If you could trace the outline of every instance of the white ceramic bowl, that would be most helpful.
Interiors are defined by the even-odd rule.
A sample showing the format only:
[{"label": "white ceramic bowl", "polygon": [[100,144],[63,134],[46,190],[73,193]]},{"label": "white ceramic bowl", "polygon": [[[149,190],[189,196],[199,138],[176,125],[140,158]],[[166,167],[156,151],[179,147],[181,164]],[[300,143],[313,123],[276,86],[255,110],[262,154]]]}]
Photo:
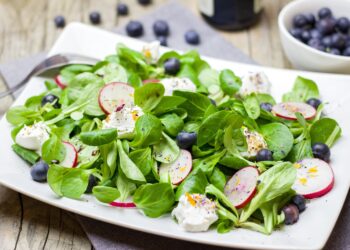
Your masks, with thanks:
[{"label": "white ceramic bowl", "polygon": [[306,70],[322,72],[350,74],[350,57],[338,56],[319,51],[310,47],[294,38],[288,31],[292,26],[292,20],[295,15],[302,13],[310,13],[317,14],[318,10],[323,7],[329,7],[332,11],[335,17],[340,18],[338,17],[346,16],[350,18],[350,0],[297,0],[291,2],[283,8],[279,15],[278,22],[282,44],[285,52],[288,58],[295,68]]}]

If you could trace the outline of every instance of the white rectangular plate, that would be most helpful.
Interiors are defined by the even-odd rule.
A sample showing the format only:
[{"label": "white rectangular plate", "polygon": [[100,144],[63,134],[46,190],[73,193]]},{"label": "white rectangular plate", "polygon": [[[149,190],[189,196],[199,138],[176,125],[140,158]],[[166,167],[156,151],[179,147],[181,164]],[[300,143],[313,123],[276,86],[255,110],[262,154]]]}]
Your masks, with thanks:
[{"label": "white rectangular plate", "polygon": [[[121,209],[102,205],[86,194],[81,200],[75,200],[56,197],[47,184],[38,183],[31,180],[28,165],[15,154],[11,149],[13,142],[10,136],[11,127],[3,117],[0,123],[0,183],[10,188],[41,201],[66,210],[92,218],[113,224],[146,232],[173,238],[220,246],[261,249],[321,249],[326,242],[336,222],[347,194],[350,183],[348,156],[350,145],[349,135],[350,123],[349,109],[350,93],[350,76],[313,73],[267,68],[225,61],[209,58],[204,58],[216,69],[230,68],[240,76],[250,71],[264,71],[272,82],[272,94],[279,98],[284,93],[290,90],[295,79],[299,75],[315,80],[318,84],[322,95],[322,99],[331,103],[327,109],[331,117],[337,119],[343,130],[343,136],[336,144],[332,150],[332,165],[335,176],[335,185],[332,191],[324,197],[312,201],[305,212],[301,214],[299,222],[292,226],[287,226],[269,236],[242,229],[234,230],[226,234],[219,234],[214,230],[203,233],[188,233],[181,230],[176,223],[167,216],[156,219],[147,218],[135,209]],[[75,53],[102,59],[107,55],[115,53],[116,43],[121,42],[134,49],[141,50],[143,42],[77,23],[73,23],[67,27],[54,45],[49,54],[64,53]],[[21,105],[30,96],[38,94],[44,90],[43,78],[34,77],[27,85],[23,92],[14,105]]]}]

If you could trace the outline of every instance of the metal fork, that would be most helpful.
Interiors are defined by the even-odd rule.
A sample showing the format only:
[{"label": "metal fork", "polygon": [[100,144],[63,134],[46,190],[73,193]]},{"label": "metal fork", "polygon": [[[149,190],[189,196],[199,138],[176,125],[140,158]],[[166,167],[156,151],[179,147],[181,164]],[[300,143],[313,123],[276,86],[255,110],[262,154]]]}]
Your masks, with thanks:
[{"label": "metal fork", "polygon": [[93,58],[79,55],[75,54],[57,54],[47,58],[36,66],[34,68],[23,80],[16,85],[3,92],[0,92],[0,98],[2,98],[8,95],[9,95],[22,87],[29,81],[31,77],[42,74],[44,72],[48,70],[60,67],[71,64],[80,64],[93,65],[100,60]]}]

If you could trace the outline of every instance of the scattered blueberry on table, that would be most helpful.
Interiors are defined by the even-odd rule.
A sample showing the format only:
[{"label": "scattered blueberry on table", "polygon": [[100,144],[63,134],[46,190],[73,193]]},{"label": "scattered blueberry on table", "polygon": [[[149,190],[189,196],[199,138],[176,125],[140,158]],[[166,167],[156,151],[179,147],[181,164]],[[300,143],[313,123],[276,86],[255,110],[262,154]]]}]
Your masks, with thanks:
[{"label": "scattered blueberry on table", "polygon": [[185,33],[185,41],[190,44],[194,45],[198,45],[200,42],[200,37],[198,33],[194,30],[190,30]]},{"label": "scattered blueberry on table", "polygon": [[127,24],[126,29],[126,31],[129,36],[134,37],[139,37],[143,35],[143,25],[138,21],[131,21]]},{"label": "scattered blueberry on table", "polygon": [[167,46],[168,45],[167,42],[167,37],[165,36],[157,36],[157,40],[159,41],[161,46]]},{"label": "scattered blueberry on table", "polygon": [[350,20],[346,17],[342,17],[336,18],[333,14],[330,8],[325,7],[318,10],[317,16],[311,13],[300,13],[294,16],[292,23],[292,27],[289,31],[293,37],[315,49],[331,54],[336,55],[350,56]]},{"label": "scattered blueberry on table", "polygon": [[90,22],[93,24],[99,24],[101,21],[101,16],[99,12],[95,11],[94,11],[90,13],[89,16]]},{"label": "scattered blueberry on table", "polygon": [[63,16],[59,15],[60,16],[57,16],[54,18],[54,22],[57,28],[63,28],[65,25],[65,18]]},{"label": "scattered blueberry on table", "polygon": [[154,22],[153,27],[154,34],[157,36],[168,36],[169,34],[169,26],[167,22],[163,20],[158,20]]},{"label": "scattered blueberry on table", "polygon": [[138,3],[142,5],[147,5],[151,3],[153,1],[149,0],[138,0]]},{"label": "scattered blueberry on table", "polygon": [[128,15],[129,12],[128,7],[127,5],[123,3],[119,3],[117,6],[117,13],[122,16],[124,16]]}]

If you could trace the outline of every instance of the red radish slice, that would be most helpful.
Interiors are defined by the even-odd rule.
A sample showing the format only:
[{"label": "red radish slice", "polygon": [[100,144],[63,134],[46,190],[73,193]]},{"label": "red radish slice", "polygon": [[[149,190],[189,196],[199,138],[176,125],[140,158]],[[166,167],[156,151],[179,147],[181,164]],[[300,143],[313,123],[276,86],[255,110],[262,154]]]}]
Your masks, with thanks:
[{"label": "red radish slice", "polygon": [[169,173],[171,183],[175,185],[179,184],[188,176],[191,171],[192,167],[192,157],[190,152],[186,150],[181,150],[179,155],[177,159],[174,162],[170,163],[162,163],[160,167],[159,172],[160,175]]},{"label": "red radish slice", "polygon": [[302,114],[306,120],[314,118],[316,114],[316,109],[312,107],[312,106],[305,103],[299,102],[283,102],[285,103],[281,103],[274,105],[272,111],[276,116],[289,120],[297,120],[297,118],[295,115],[296,111]]},{"label": "red radish slice", "polygon": [[254,196],[256,192],[256,188],[259,175],[259,172],[257,168],[250,166],[241,169],[237,172],[229,179],[224,188],[224,192],[233,205],[237,208],[242,208],[249,203],[249,202]]},{"label": "red radish slice", "polygon": [[67,142],[63,142],[63,144],[66,150],[66,154],[64,160],[61,162],[60,163],[61,166],[69,168],[73,168],[77,165],[78,155],[78,154],[75,148],[71,143]]},{"label": "red radish slice", "polygon": [[63,78],[61,75],[57,75],[54,79],[56,83],[58,86],[59,87],[62,89],[66,88],[67,86],[66,82],[65,84]]},{"label": "red radish slice", "polygon": [[99,96],[99,104],[102,110],[107,114],[109,114],[116,110],[117,108],[118,107],[124,104],[131,105],[134,103],[134,88],[129,85],[125,83],[113,82],[115,83],[110,83],[105,85],[100,91]]},{"label": "red radish slice", "polygon": [[131,202],[124,202],[114,201],[110,203],[111,206],[125,208],[132,208],[136,207],[135,203]]},{"label": "red radish slice", "polygon": [[146,79],[141,82],[144,84],[155,83],[159,83],[160,82],[159,79]]},{"label": "red radish slice", "polygon": [[297,178],[292,188],[299,194],[304,196],[305,198],[310,199],[320,197],[328,193],[333,188],[334,184],[334,175],[332,169],[328,163],[322,160],[315,158],[308,158],[294,164],[297,170]]}]

